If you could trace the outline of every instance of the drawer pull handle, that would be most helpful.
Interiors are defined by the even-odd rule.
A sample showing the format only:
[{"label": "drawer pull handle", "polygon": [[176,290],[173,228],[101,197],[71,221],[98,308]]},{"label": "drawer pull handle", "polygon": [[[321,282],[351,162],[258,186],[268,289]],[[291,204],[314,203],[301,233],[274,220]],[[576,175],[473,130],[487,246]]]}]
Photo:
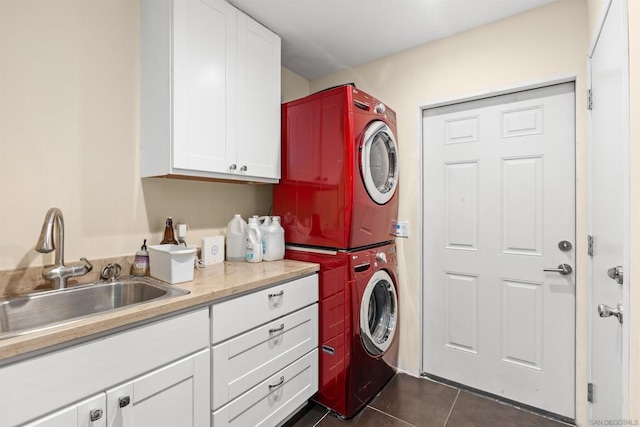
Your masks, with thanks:
[{"label": "drawer pull handle", "polygon": [[272,294],[268,294],[269,299],[276,298],[284,295],[284,290],[281,290],[280,292]]},{"label": "drawer pull handle", "polygon": [[330,354],[331,355],[335,355],[335,349],[332,347],[326,345],[322,345],[322,350],[326,353]]},{"label": "drawer pull handle", "polygon": [[271,385],[268,386],[270,391],[275,388],[279,387],[279,386],[283,385],[285,378],[284,380],[284,376],[281,376],[279,382],[277,384],[273,385],[269,384]]},{"label": "drawer pull handle", "polygon": [[280,327],[276,328],[273,328],[269,329],[269,334],[274,334],[272,333],[278,332],[284,330],[285,326],[284,324],[281,324]]},{"label": "drawer pull handle", "polygon": [[130,403],[130,396],[126,396],[119,398],[119,407],[122,408],[123,408],[129,405]]},{"label": "drawer pull handle", "polygon": [[103,415],[103,410],[101,409],[94,409],[90,411],[90,421],[93,422],[97,421],[101,419]]}]

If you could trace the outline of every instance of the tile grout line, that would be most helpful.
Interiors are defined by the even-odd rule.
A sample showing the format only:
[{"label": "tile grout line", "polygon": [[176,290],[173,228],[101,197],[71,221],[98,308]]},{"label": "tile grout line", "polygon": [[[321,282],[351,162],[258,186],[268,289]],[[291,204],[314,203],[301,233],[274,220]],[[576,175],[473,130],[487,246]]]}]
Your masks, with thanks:
[{"label": "tile grout line", "polygon": [[458,388],[458,392],[456,396],[445,421],[443,425],[443,427],[446,427],[447,424],[458,398],[460,394],[460,390]]},{"label": "tile grout line", "polygon": [[366,407],[374,410],[380,413],[390,417],[399,421],[410,426],[415,427],[417,427],[415,425],[408,422],[402,419],[387,413],[377,408],[367,405]]},{"label": "tile grout line", "polygon": [[324,418],[326,418],[330,412],[328,409],[323,416],[315,423],[313,427],[317,427]]}]

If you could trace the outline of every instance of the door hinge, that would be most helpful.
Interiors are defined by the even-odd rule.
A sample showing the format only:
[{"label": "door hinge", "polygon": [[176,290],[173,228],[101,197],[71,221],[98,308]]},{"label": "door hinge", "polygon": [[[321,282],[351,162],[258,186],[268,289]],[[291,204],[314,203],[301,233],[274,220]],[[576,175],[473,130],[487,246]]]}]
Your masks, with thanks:
[{"label": "door hinge", "polygon": [[593,236],[589,235],[587,236],[588,246],[588,254],[589,256],[593,256]]},{"label": "door hinge", "polygon": [[592,91],[593,90],[589,89],[587,91],[587,108],[588,110],[592,110],[593,108],[593,96]]},{"label": "door hinge", "polygon": [[594,391],[594,387],[593,383],[588,383],[587,392],[587,401],[593,403]]}]

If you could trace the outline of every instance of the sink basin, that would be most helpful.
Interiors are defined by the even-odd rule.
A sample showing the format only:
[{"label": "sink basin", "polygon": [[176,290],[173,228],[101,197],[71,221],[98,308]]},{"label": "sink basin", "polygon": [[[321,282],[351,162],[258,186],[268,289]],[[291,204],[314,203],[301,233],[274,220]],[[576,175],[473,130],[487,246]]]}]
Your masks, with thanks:
[{"label": "sink basin", "polygon": [[56,326],[78,320],[88,316],[138,304],[188,294],[188,291],[163,284],[155,280],[144,277],[128,276],[112,282],[99,282],[63,289],[31,294],[15,298],[0,300],[0,339],[3,339]]}]

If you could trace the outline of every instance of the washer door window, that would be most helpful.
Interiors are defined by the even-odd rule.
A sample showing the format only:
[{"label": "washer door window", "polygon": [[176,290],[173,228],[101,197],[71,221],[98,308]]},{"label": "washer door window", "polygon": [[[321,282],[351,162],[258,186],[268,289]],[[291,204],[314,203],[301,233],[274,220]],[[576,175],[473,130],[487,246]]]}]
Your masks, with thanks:
[{"label": "washer door window", "polygon": [[395,287],[389,274],[383,270],[378,270],[371,278],[366,287],[361,304],[360,317],[360,333],[363,344],[368,353],[374,356],[382,355],[386,351],[390,345],[396,332],[397,318],[397,296]]},{"label": "washer door window", "polygon": [[394,194],[397,188],[398,170],[397,147],[396,141],[392,131],[387,124],[381,121],[375,121],[370,123],[365,132],[361,147],[361,157],[360,162],[362,177],[367,191],[370,197],[378,204],[382,205],[388,202]]}]

